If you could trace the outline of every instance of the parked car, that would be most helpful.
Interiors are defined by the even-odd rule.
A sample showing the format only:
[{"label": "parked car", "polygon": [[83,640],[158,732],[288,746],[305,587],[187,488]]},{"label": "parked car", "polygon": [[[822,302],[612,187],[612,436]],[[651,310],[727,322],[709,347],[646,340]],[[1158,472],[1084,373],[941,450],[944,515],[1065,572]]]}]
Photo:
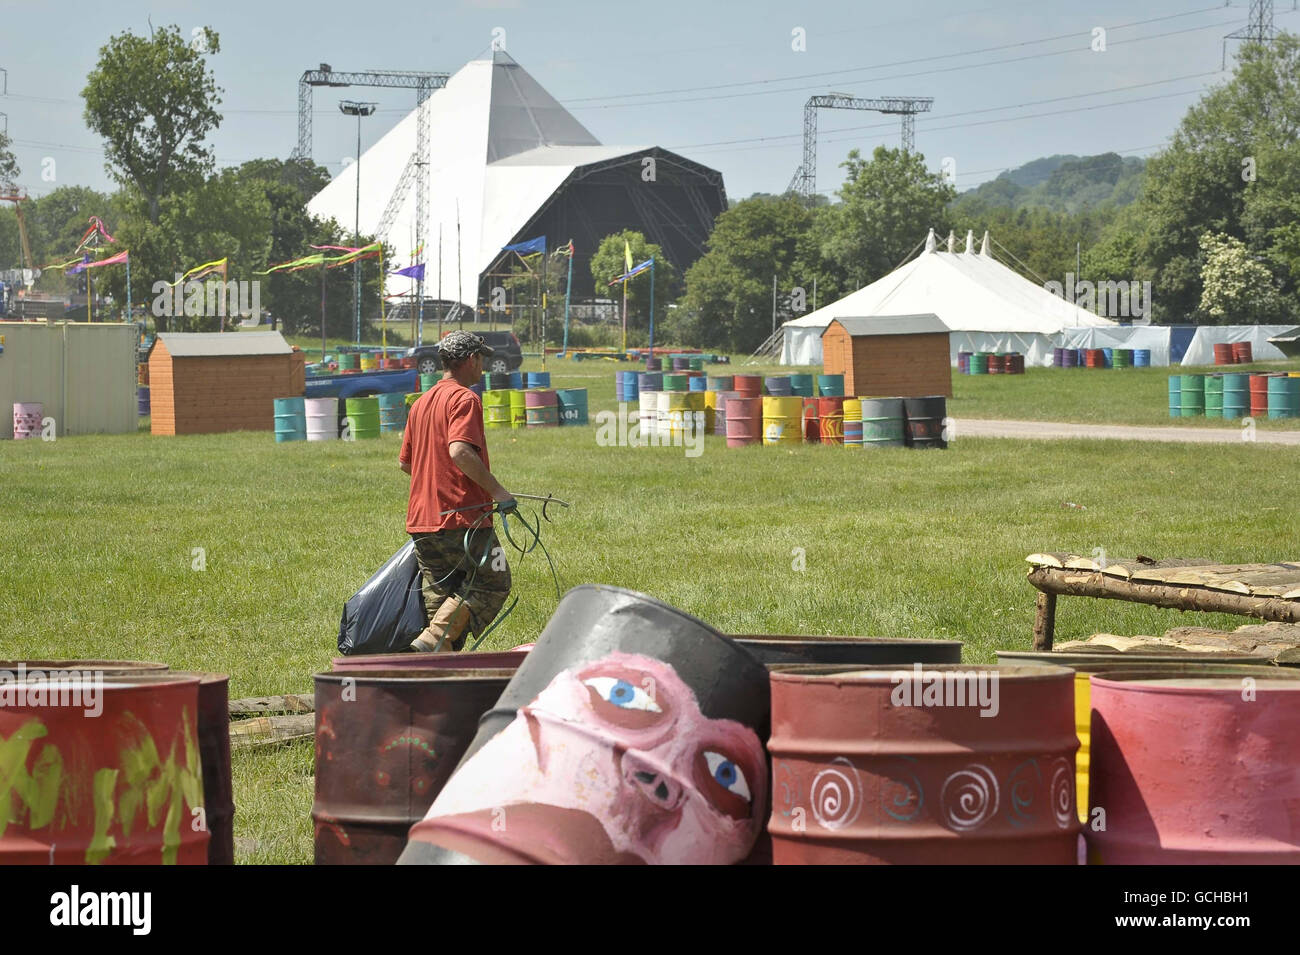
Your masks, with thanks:
[{"label": "parked car", "polygon": [[[484,370],[488,372],[501,373],[517,370],[521,367],[523,358],[520,342],[511,331],[482,331],[476,333],[495,351],[492,356],[484,359]],[[407,350],[406,355],[417,359],[417,368],[421,374],[432,374],[442,369],[437,342],[433,344],[413,347]]]}]

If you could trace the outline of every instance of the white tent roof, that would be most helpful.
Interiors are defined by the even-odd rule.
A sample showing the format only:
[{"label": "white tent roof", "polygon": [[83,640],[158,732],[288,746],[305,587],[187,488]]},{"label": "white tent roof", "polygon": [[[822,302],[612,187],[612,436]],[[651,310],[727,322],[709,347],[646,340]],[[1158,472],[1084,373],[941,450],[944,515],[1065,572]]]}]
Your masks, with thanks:
[{"label": "white tent roof", "polygon": [[931,236],[926,251],[881,279],[803,317],[785,323],[786,328],[824,328],[834,318],[927,313],[935,313],[951,331],[1054,335],[1071,326],[1112,326],[1117,324],[1055,295],[994,259],[986,250],[959,252],[938,251]]},{"label": "white tent roof", "polygon": [[[426,295],[437,295],[441,270],[442,298],[475,306],[479,277],[577,167],[643,151],[651,146],[604,146],[509,56],[499,50],[488,59],[471,61],[449,78],[446,87],[433,93],[424,104],[430,129],[428,219],[425,241]],[[355,162],[347,167],[307,204],[311,215],[334,217],[349,234],[354,227],[358,168],[360,173],[360,233],[373,234],[415,145],[417,113],[414,109]],[[412,184],[386,238],[399,257],[388,268],[405,266],[419,238],[415,234],[415,188]],[[404,292],[413,287],[409,278],[390,279],[390,290]],[[550,248],[564,240],[552,235],[547,242]],[[461,234],[458,257],[457,223]]]}]

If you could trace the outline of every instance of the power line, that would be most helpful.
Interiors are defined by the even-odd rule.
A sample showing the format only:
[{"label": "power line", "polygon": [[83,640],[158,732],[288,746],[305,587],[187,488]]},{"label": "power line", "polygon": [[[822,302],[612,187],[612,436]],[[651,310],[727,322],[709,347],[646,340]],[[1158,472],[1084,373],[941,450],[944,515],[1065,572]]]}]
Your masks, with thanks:
[{"label": "power line", "polygon": [[[567,100],[564,105],[692,92],[701,92],[807,79],[816,79],[870,71],[925,62],[948,60],[961,57],[1022,47],[1091,35],[1083,30],[1063,34],[965,51],[894,61],[871,66],[793,75],[750,81],[638,93],[612,94],[606,96],[586,97]],[[1118,30],[1150,23],[1224,9],[1222,5],[1117,25],[1108,30]],[[1122,41],[1116,41],[1115,45],[1217,27],[1231,21],[1223,21],[1210,25]],[[862,82],[875,82],[921,75],[926,73],[914,73],[888,77],[863,78]],[[743,95],[755,95],[768,92],[795,92],[807,90],[809,86],[772,91],[752,91]],[[1088,51],[1087,47],[1081,50],[1052,51],[1038,56]],[[700,97],[680,101],[687,102],[726,97]],[[604,107],[585,106],[580,109],[615,108],[616,104]],[[991,64],[969,64],[959,69]],[[634,103],[622,105],[655,105],[651,103]],[[1009,60],[992,62],[1016,62],[1014,58]]]},{"label": "power line", "polygon": [[[1010,109],[1015,109],[1092,96],[1102,95],[1186,80],[1218,75],[1219,71],[1209,71],[1202,73],[1194,74],[1120,87],[1015,104],[964,111],[958,113],[933,115],[922,122],[927,122]],[[767,141],[800,139],[800,133],[755,137],[713,142],[684,144],[663,147],[675,150]],[[824,130],[828,134],[874,129],[895,126],[891,121],[848,127],[838,127]]]}]

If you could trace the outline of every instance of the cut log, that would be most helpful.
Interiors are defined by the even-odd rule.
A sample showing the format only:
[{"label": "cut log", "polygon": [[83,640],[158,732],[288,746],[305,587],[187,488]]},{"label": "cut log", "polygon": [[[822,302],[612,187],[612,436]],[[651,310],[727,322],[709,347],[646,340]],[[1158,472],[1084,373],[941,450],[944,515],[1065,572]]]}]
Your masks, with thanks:
[{"label": "cut log", "polygon": [[[1173,584],[1141,583],[1119,579],[1102,574],[1064,573],[1048,568],[1035,567],[1028,574],[1029,582],[1043,593],[1050,594],[1118,599],[1178,610],[1229,613],[1288,623],[1300,623],[1300,602],[1273,597],[1246,595]],[[1034,634],[1038,637],[1038,625]]]},{"label": "cut log", "polygon": [[230,740],[233,748],[242,748],[280,743],[292,740],[313,737],[315,730],[315,714],[292,714],[294,715],[256,717],[231,723],[230,728]]},{"label": "cut log", "polygon": [[308,694],[288,694],[280,696],[275,696],[239,699],[230,701],[229,710],[231,717],[238,717],[279,713],[310,713],[314,711],[314,697]]}]

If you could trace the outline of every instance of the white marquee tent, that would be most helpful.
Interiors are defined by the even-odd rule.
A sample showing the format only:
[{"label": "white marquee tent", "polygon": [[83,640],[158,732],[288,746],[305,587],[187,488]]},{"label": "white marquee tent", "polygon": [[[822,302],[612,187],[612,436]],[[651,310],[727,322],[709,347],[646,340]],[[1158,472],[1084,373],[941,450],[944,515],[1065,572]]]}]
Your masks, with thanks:
[{"label": "white marquee tent", "polygon": [[1116,324],[1055,295],[997,261],[989,252],[987,233],[979,252],[973,251],[973,235],[968,234],[965,252],[939,251],[931,229],[924,252],[877,281],[803,317],[785,323],[781,362],[794,365],[814,365],[822,363],[821,334],[833,319],[885,315],[934,313],[951,329],[950,346],[953,364],[959,351],[1021,352],[1029,365],[1049,365],[1061,331],[1080,327],[1115,328]]},{"label": "white marquee tent", "polygon": [[1243,326],[1203,326],[1197,329],[1182,361],[1184,366],[1214,365],[1213,345],[1219,343],[1251,342],[1252,347],[1252,359],[1258,361],[1283,361],[1287,356],[1267,339],[1297,334],[1300,329],[1293,325],[1247,325]]}]

